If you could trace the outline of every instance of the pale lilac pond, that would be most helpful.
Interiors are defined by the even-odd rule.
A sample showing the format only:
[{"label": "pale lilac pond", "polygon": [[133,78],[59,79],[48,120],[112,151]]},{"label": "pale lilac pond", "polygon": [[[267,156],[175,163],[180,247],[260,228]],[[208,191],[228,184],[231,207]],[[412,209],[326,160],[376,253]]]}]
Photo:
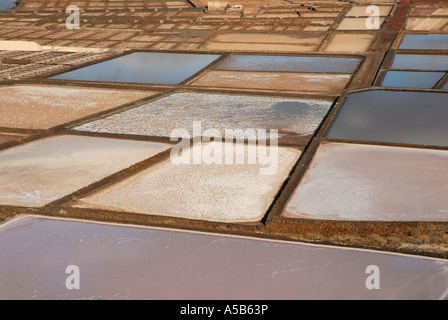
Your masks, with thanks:
[{"label": "pale lilac pond", "polygon": [[[0,299],[239,299],[439,299],[445,297],[448,286],[448,261],[390,254],[275,241],[269,241],[214,235],[101,224],[76,221],[55,220],[46,218],[25,216],[8,222],[0,227]],[[369,290],[366,286],[366,268],[372,265],[377,266],[381,273],[380,290]],[[79,289],[67,289],[66,280],[75,273],[66,273],[67,266],[76,266],[79,270]]]}]

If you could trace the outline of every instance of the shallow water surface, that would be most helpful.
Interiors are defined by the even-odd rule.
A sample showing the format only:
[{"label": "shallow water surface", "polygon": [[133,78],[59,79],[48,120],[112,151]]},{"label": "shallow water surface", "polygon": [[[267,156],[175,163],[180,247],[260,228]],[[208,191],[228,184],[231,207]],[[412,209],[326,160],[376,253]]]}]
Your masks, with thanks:
[{"label": "shallow water surface", "polygon": [[396,71],[388,71],[382,83],[382,87],[396,87],[411,88],[432,89],[442,78],[446,74],[443,72],[428,72]]},{"label": "shallow water surface", "polygon": [[217,70],[226,70],[235,71],[239,70],[244,71],[268,71],[279,72],[283,71],[294,72],[331,73],[353,73],[357,68],[361,59],[353,58],[314,57],[274,56],[242,55],[236,55],[231,57],[218,67]]},{"label": "shallow water surface", "polygon": [[428,55],[406,54],[397,54],[392,65],[391,69],[396,69],[419,70],[444,71],[448,71],[448,55]]},{"label": "shallow water surface", "polygon": [[14,8],[16,6],[15,2],[17,1],[15,0],[0,0],[0,11],[2,11]]},{"label": "shallow water surface", "polygon": [[417,92],[400,92],[379,90],[350,94],[344,104],[327,137],[337,139],[359,140],[441,146],[448,146],[448,127],[446,123],[448,116],[448,95],[443,93]]},{"label": "shallow water surface", "polygon": [[435,49],[448,50],[448,34],[430,34],[426,35],[416,34],[406,34],[403,39],[402,43],[398,49],[423,49],[421,50],[427,49],[427,50],[431,49]]},{"label": "shallow water surface", "polygon": [[[444,295],[448,286],[447,262],[443,260],[432,260],[409,256],[400,256],[371,252],[258,240],[164,230],[148,229],[73,221],[65,221],[34,217],[24,217],[10,222],[0,228],[0,299],[177,299],[300,299],[439,299]],[[368,290],[365,285],[368,275],[365,270],[371,264],[380,268],[380,290]],[[79,290],[68,290],[65,285],[67,277],[66,268],[70,265],[77,265],[80,273]]]},{"label": "shallow water surface", "polygon": [[107,61],[51,77],[53,79],[116,82],[139,83],[170,84],[178,84],[192,76],[215,60],[221,56],[217,55],[193,54],[158,53],[137,52]]}]

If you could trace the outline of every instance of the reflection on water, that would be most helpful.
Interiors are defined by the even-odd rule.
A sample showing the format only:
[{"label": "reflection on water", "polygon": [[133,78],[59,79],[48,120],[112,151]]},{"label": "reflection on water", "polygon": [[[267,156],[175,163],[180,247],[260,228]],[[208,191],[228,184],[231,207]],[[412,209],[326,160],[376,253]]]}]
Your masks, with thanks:
[{"label": "reflection on water", "polygon": [[96,81],[117,82],[140,83],[169,84],[177,84],[185,80],[199,71],[218,58],[220,55],[188,54],[158,53],[138,52],[121,57],[62,74],[50,78],[53,79],[78,80],[87,81]]},{"label": "reflection on water", "polygon": [[422,72],[400,71],[388,71],[382,83],[382,87],[398,87],[413,88],[432,89],[441,79],[445,74],[444,72]]},{"label": "reflection on water", "polygon": [[16,0],[0,0],[0,11],[2,11],[14,8],[16,5]]},{"label": "reflection on water", "polygon": [[397,54],[393,63],[391,69],[396,69],[419,70],[433,70],[448,71],[448,56],[444,55],[426,55],[404,54]]},{"label": "reflection on water", "polygon": [[328,138],[359,140],[443,146],[448,146],[448,127],[446,123],[448,116],[448,95],[443,93],[413,92],[371,91],[351,94],[345,102],[333,126],[328,134]]},{"label": "reflection on water", "polygon": [[277,72],[281,71],[298,72],[334,73],[353,73],[360,63],[360,59],[354,58],[311,57],[299,57],[277,56],[262,56],[236,55],[230,58],[217,68],[217,70],[231,70],[235,71],[239,70],[250,71],[270,71]]},{"label": "reflection on water", "polygon": [[406,34],[400,47],[400,49],[437,49],[448,50],[448,34],[431,34],[427,35],[413,34]]},{"label": "reflection on water", "polygon": [[[448,284],[447,274],[448,264],[445,260],[431,260],[414,257],[389,255],[381,253],[302,245],[295,243],[275,242],[161,230],[133,228],[72,221],[64,221],[28,217],[12,221],[0,228],[0,255],[2,259],[0,266],[0,299],[239,299],[439,299],[444,293]],[[380,268],[381,290],[368,290],[365,285],[367,277],[366,267],[373,264]],[[80,290],[66,290],[65,283],[68,276],[65,272],[68,265],[77,265],[80,271]]]}]

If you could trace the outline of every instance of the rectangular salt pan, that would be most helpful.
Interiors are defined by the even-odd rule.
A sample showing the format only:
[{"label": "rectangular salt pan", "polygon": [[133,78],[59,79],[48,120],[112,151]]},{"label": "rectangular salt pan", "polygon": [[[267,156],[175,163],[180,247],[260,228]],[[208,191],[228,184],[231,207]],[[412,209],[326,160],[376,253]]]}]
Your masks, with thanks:
[{"label": "rectangular salt pan", "polygon": [[[87,208],[93,208],[177,217],[199,220],[203,220],[227,222],[258,222],[263,218],[284,181],[301,154],[300,150],[289,148],[260,146],[215,142],[202,145],[196,145],[188,151],[191,156],[187,156],[189,163],[181,162],[177,152],[169,159],[163,162],[118,183],[83,198],[76,202],[75,206]],[[245,160],[238,162],[236,157],[238,152],[242,152]],[[254,155],[255,163],[249,160],[250,155]],[[235,158],[226,156],[232,154]],[[200,159],[199,163],[194,159]],[[219,159],[220,163],[214,159]]]},{"label": "rectangular salt pan", "polygon": [[[368,20],[365,18],[357,18],[347,17],[349,18],[344,18],[340,23],[337,28],[338,31],[349,30],[370,30],[368,29],[372,27],[368,24]],[[377,17],[380,28],[382,26],[385,20],[385,18],[383,18]]]},{"label": "rectangular salt pan", "polygon": [[221,71],[208,71],[200,77],[192,82],[191,85],[200,86],[236,88],[275,90],[305,91],[310,92],[318,91],[319,92],[327,92],[340,91],[344,89],[351,78],[351,74],[324,74],[277,72],[231,71]]},{"label": "rectangular salt pan", "polygon": [[392,65],[391,69],[421,70],[436,71],[448,71],[448,55],[428,55],[406,54],[397,54]]},{"label": "rectangular salt pan", "polygon": [[441,80],[445,73],[441,72],[427,72],[395,71],[388,71],[382,83],[382,87],[393,87],[414,88],[431,89]]},{"label": "rectangular salt pan", "polygon": [[216,129],[224,136],[226,130],[277,129],[282,136],[290,136],[300,139],[309,139],[318,127],[332,105],[332,101],[308,99],[245,96],[239,95],[224,95],[193,93],[177,93],[159,99],[139,107],[76,127],[74,130],[94,132],[113,133],[170,137],[174,130],[181,129],[188,131],[190,136],[197,135],[193,131],[195,122],[200,122],[200,134],[206,135],[206,131],[210,129]]},{"label": "rectangular salt pan", "polygon": [[231,57],[218,67],[216,70],[243,71],[266,71],[281,72],[285,71],[290,72],[332,73],[353,73],[357,68],[361,59],[353,58],[314,57],[279,56],[235,55]]},{"label": "rectangular salt pan", "polygon": [[423,92],[400,92],[376,90],[373,91],[351,94],[344,103],[327,137],[331,139],[342,139],[362,141],[388,142],[438,146],[448,146],[448,127],[445,122],[448,117],[448,95],[443,93]]},{"label": "rectangular salt pan", "polygon": [[332,220],[371,221],[448,221],[448,157],[448,151],[404,148],[364,145],[332,143],[321,145],[310,167],[284,209],[283,216],[298,218]]},{"label": "rectangular salt pan", "polygon": [[47,129],[113,108],[140,99],[150,96],[155,92],[132,90],[119,90],[79,87],[64,87],[33,85],[18,85],[16,86],[10,86],[0,87],[0,127],[32,129]]},{"label": "rectangular salt pan", "polygon": [[402,42],[399,48],[404,50],[408,49],[413,50],[411,49],[432,50],[448,50],[448,34],[431,34],[427,35],[413,34],[406,34],[404,37]]},{"label": "rectangular salt pan", "polygon": [[355,53],[364,52],[368,50],[374,38],[374,34],[365,34],[367,33],[360,34],[340,33],[336,33],[330,41],[325,49],[326,52],[342,52]]},{"label": "rectangular salt pan", "polygon": [[[345,16],[346,17],[368,17],[372,15],[372,9],[371,11],[368,5],[354,5]],[[379,10],[379,16],[388,16],[392,10],[393,6],[389,6],[388,5],[384,6],[376,6]]]},{"label": "rectangular salt pan", "polygon": [[158,53],[137,52],[131,54],[76,70],[52,77],[52,79],[116,82],[139,83],[170,84],[178,84],[195,74],[221,56],[217,55],[193,54]]},{"label": "rectangular salt pan", "polygon": [[[276,241],[268,241],[165,230],[150,229],[33,217],[24,217],[11,221],[0,227],[0,278],[2,282],[0,289],[0,299],[10,300],[27,299],[74,299],[107,300],[111,299],[192,300],[268,300],[285,299],[439,299],[445,297],[448,281],[446,260],[387,254],[373,251],[360,251],[337,248]],[[376,264],[381,270],[381,290],[368,290],[365,285],[367,277],[366,266]],[[71,274],[64,273],[68,265],[76,265],[80,272],[80,290],[68,290],[64,283]]]},{"label": "rectangular salt pan", "polygon": [[36,141],[0,152],[0,179],[2,183],[0,187],[0,205],[39,207],[63,197],[130,166],[153,156],[169,148],[171,145],[166,144],[110,139],[75,136],[58,136]]}]

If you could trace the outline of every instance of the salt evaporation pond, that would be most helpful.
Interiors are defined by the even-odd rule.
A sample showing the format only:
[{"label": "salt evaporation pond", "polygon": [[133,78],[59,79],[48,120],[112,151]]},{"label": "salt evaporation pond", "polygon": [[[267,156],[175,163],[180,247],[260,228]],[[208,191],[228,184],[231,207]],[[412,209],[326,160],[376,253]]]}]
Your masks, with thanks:
[{"label": "salt evaporation pond", "polygon": [[331,143],[321,145],[307,172],[291,197],[282,214],[293,218],[362,221],[448,221],[448,201],[446,195],[448,191],[448,151],[366,145]]},{"label": "salt evaporation pond", "polygon": [[[293,148],[275,147],[256,145],[251,146],[240,144],[241,149],[237,149],[237,144],[213,142],[208,144],[196,145],[190,150],[188,161],[183,161],[178,153],[172,153],[170,158],[116,184],[108,186],[75,202],[75,207],[91,208],[170,216],[199,220],[204,220],[236,223],[241,222],[258,222],[263,218],[300,155],[301,151]],[[197,153],[202,157],[199,162],[194,163]],[[252,154],[257,163],[250,163],[249,158]],[[243,155],[241,162],[237,160],[237,152]],[[226,157],[230,160],[226,164]]]},{"label": "salt evaporation pond", "polygon": [[377,90],[350,94],[344,104],[327,137],[331,139],[361,140],[370,141],[415,144],[438,146],[448,146],[448,128],[446,121],[448,114],[448,95],[444,93],[420,92],[409,92]]},{"label": "salt evaporation pond", "polygon": [[382,87],[396,87],[411,88],[432,89],[442,78],[446,74],[443,72],[426,72],[398,71],[388,71],[382,83]]},{"label": "salt evaporation pond", "polygon": [[224,138],[226,129],[239,129],[243,130],[252,129],[278,129],[280,135],[296,136],[305,141],[312,136],[324,118],[334,101],[324,100],[252,96],[206,94],[200,93],[176,93],[141,106],[75,127],[74,129],[80,131],[170,137],[174,129],[185,129],[193,137],[194,122],[200,122],[201,131],[205,132],[210,129],[217,129]]},{"label": "salt evaporation pond", "polygon": [[357,58],[320,57],[288,56],[270,56],[248,55],[234,55],[227,60],[216,69],[217,70],[238,71],[236,70],[247,71],[266,71],[281,72],[285,71],[290,72],[332,73],[353,73],[357,68],[361,60]]},{"label": "salt evaporation pond", "polygon": [[432,55],[410,54],[397,54],[391,67],[391,69],[421,70],[436,71],[448,71],[448,55]]},{"label": "salt evaporation pond", "polygon": [[141,52],[137,52],[117,58],[58,75],[50,78],[51,79],[115,82],[140,83],[169,84],[178,84],[195,74],[221,56],[217,55],[193,54],[159,53]]},{"label": "salt evaporation pond", "polygon": [[[280,242],[156,229],[151,229],[73,221],[54,220],[40,217],[20,217],[0,226],[0,299],[30,299],[211,299],[237,300],[314,299],[440,299],[446,295],[448,284],[448,261],[400,255]],[[380,271],[380,290],[368,290],[366,286],[366,268],[371,265],[377,265]],[[66,283],[72,272],[66,273],[67,266],[77,266],[79,271],[79,289],[67,290]]]},{"label": "salt evaporation pond", "polygon": [[62,87],[39,85],[18,85],[10,86],[0,87],[0,127],[31,129],[47,129],[122,105],[137,100],[150,96],[155,93],[149,91],[127,90],[119,90],[95,88],[77,87]]},{"label": "salt evaporation pond", "polygon": [[2,183],[0,187],[0,205],[22,206],[29,207],[39,207],[72,193],[112,174],[153,156],[171,147],[167,144],[102,138],[75,136],[56,136],[32,142],[27,144],[4,150],[0,152],[0,179]]},{"label": "salt evaporation pond", "polygon": [[425,50],[448,50],[448,34],[430,34],[426,35],[420,34],[406,34],[404,37],[399,49],[406,50],[418,49]]}]

